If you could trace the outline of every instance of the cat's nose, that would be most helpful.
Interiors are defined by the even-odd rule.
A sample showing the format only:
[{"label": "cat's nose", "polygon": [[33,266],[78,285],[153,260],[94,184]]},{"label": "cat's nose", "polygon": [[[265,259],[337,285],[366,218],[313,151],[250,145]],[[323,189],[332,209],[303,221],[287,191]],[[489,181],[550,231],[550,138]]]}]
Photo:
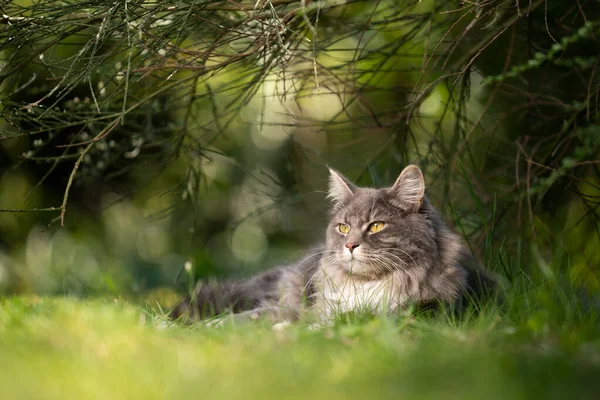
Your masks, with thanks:
[{"label": "cat's nose", "polygon": [[345,247],[348,248],[351,253],[353,252],[353,250],[359,246],[359,244],[351,243],[347,243],[346,242]]}]

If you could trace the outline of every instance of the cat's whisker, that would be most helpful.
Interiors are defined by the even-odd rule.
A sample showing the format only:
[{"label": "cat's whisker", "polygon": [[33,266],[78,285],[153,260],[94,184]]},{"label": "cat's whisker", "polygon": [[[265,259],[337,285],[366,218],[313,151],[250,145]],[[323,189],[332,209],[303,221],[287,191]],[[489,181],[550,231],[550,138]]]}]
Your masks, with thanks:
[{"label": "cat's whisker", "polygon": [[[392,253],[393,252],[385,251],[381,251],[378,256],[388,261],[392,264],[396,265],[402,268],[402,269],[406,269],[409,265],[407,262],[397,255]],[[392,258],[396,261],[394,262],[389,258]]]},{"label": "cat's whisker", "polygon": [[[299,269],[301,269],[300,268],[304,262],[316,256],[317,256],[328,253],[333,253],[336,251],[332,250],[323,250],[312,254],[306,257],[299,262],[294,268],[295,271]],[[311,265],[311,267],[320,262],[322,260],[317,258],[316,262]]]},{"label": "cat's whisker", "polygon": [[[459,237],[450,231],[424,196],[425,184],[419,167],[411,166],[404,169],[392,187],[379,190],[358,188],[336,171],[331,170],[328,196],[332,203],[331,217],[327,225],[327,238],[322,248],[316,248],[293,266],[283,266],[246,281],[201,285],[172,311],[171,317],[176,318],[187,312],[197,317],[206,317],[234,310],[238,318],[267,316],[273,320],[298,319],[301,311],[311,311],[324,322],[332,320],[336,313],[358,311],[394,312],[411,302],[424,303],[435,301],[452,302],[476,291],[495,291],[495,281],[477,272],[476,278],[484,278],[483,288],[469,286],[471,272],[462,265],[473,263]],[[422,240],[429,237],[438,237],[437,241]],[[344,224],[347,229],[339,230],[339,224]],[[345,247],[350,248],[351,257]]]},{"label": "cat's whisker", "polygon": [[369,254],[369,258],[378,260],[382,261],[385,266],[388,267],[389,272],[393,272],[396,269],[404,269],[407,265],[403,260],[398,257],[394,257],[398,260],[398,263],[394,262],[388,258],[384,257],[387,255],[392,255],[391,253],[385,251],[377,253],[374,252]]},{"label": "cat's whisker", "polygon": [[[317,274],[322,271],[317,271],[317,273],[313,273],[310,277],[307,282],[304,286],[301,293],[305,293],[307,289],[313,282],[317,276]],[[318,264],[322,265],[334,260],[336,258],[335,254],[324,257],[323,258],[317,261],[318,262],[312,265],[314,265]]]},{"label": "cat's whisker", "polygon": [[341,206],[341,208],[343,208],[345,212],[347,211],[345,206],[343,202],[337,198],[333,196],[329,195],[330,196],[326,196],[331,200],[333,200],[336,204]]},{"label": "cat's whisker", "polygon": [[[383,260],[383,264],[387,266],[387,265],[392,264],[389,260],[384,257],[389,256],[396,258],[401,262],[403,262],[398,256],[385,252],[377,255],[377,259],[379,260]],[[407,275],[411,282],[415,282],[418,281],[416,276],[411,272],[409,268],[403,268],[401,269],[402,273],[403,273]],[[399,281],[399,278],[392,272],[392,276]],[[408,295],[407,288],[405,287],[403,288],[407,297]]]},{"label": "cat's whisker", "polygon": [[[410,254],[403,250],[398,247],[392,247],[390,248],[380,248],[376,250],[380,251],[384,251],[391,250],[398,251],[404,254],[410,258],[412,262],[416,264],[416,261]],[[419,250],[420,252],[422,251],[420,250]]]},{"label": "cat's whisker", "polygon": [[405,273],[410,279],[414,280],[416,278],[412,273],[409,268],[405,268],[408,266],[401,258],[396,255],[390,253],[384,252],[379,256],[385,259],[384,263],[386,261],[387,261],[393,264],[394,263],[389,260],[389,258],[393,258],[397,260],[401,263],[402,267],[399,269],[403,271],[404,275]]}]

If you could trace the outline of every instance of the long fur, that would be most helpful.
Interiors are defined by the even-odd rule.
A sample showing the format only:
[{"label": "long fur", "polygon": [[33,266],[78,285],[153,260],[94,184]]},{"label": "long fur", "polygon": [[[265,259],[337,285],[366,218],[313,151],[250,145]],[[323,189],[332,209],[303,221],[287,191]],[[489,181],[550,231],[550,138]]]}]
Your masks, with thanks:
[{"label": "long fur", "polygon": [[[201,285],[194,294],[181,301],[172,311],[171,317],[175,319],[185,315],[198,320],[228,312],[242,319],[267,317],[274,322],[297,319],[304,313],[311,314],[321,320],[329,320],[341,313],[356,311],[367,311],[377,313],[394,313],[410,304],[425,307],[442,304],[461,310],[486,298],[497,296],[499,290],[496,279],[481,269],[460,238],[447,227],[435,209],[424,196],[425,185],[421,171],[415,165],[406,167],[391,188],[380,189],[358,188],[338,172],[330,170],[330,194],[332,209],[323,247],[298,264],[274,268],[245,281],[214,282]],[[375,222],[386,224],[381,231],[371,232],[368,227]],[[349,231],[343,234],[339,224],[348,225]],[[350,251],[348,242],[357,246]]]}]

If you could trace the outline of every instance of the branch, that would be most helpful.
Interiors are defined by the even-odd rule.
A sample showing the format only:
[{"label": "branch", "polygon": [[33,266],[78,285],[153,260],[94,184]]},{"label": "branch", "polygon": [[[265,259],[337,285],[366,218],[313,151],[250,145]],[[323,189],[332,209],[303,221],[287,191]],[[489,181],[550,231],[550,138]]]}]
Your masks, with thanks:
[{"label": "branch", "polygon": [[22,209],[18,209],[0,208],[0,212],[20,213],[41,212],[47,212],[58,211],[62,210],[62,207],[46,207],[48,208],[44,208]]}]

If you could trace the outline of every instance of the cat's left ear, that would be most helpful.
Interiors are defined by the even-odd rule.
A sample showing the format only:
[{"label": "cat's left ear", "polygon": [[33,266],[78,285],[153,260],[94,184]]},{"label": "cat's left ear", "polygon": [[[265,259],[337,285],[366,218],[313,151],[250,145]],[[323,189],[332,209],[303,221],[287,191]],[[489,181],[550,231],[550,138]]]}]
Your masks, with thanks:
[{"label": "cat's left ear", "polygon": [[418,166],[414,165],[408,165],[401,173],[392,187],[388,191],[392,199],[393,204],[407,211],[416,212],[422,207],[424,198],[425,188],[424,178],[422,173]]}]

